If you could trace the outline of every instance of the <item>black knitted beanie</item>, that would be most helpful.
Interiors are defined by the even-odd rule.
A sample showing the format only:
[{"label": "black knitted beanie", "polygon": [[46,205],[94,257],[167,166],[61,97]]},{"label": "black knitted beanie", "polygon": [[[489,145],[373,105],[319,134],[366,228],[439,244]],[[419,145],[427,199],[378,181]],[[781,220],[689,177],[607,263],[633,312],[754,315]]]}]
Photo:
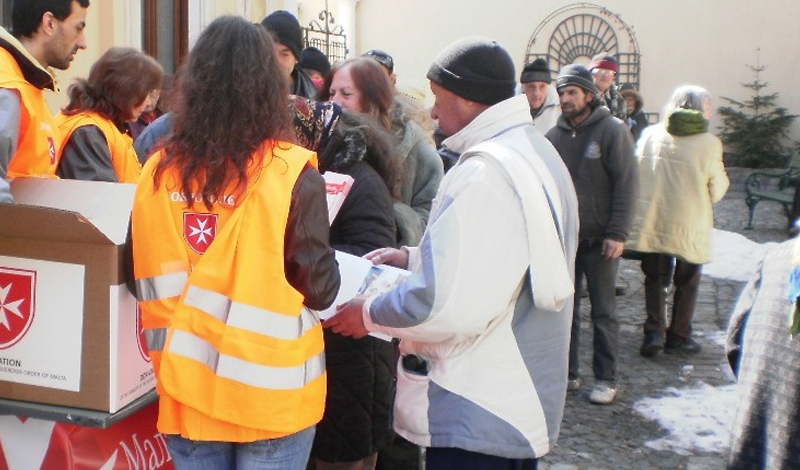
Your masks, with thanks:
[{"label": "black knitted beanie", "polygon": [[556,81],[556,88],[559,89],[563,87],[572,85],[577,86],[583,89],[587,92],[591,93],[597,96],[598,92],[594,83],[592,73],[584,66],[576,64],[571,64],[562,68]]},{"label": "black knitted beanie", "polygon": [[328,58],[322,51],[315,47],[308,47],[302,51],[298,65],[302,68],[314,70],[325,76],[330,72],[331,66]]},{"label": "black knitted beanie", "polygon": [[543,58],[538,58],[525,66],[521,74],[520,81],[522,83],[527,83],[537,81],[545,82],[549,84],[552,81],[551,72],[546,60]]},{"label": "black knitted beanie", "polygon": [[301,27],[296,17],[286,10],[278,10],[265,17],[261,23],[266,29],[272,33],[277,42],[288,47],[299,61],[303,44]]},{"label": "black knitted beanie", "polygon": [[516,75],[513,61],[507,51],[494,41],[478,37],[471,37],[454,42],[443,50],[430,67],[427,76],[429,80],[467,100],[489,105],[493,105],[514,96],[516,84]]}]

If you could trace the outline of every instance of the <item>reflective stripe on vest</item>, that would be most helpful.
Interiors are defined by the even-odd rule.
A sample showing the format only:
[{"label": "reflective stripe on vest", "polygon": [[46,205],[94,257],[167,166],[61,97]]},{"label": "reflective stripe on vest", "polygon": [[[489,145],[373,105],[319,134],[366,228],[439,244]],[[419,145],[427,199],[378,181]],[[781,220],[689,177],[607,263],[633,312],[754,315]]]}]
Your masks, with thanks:
[{"label": "reflective stripe on vest", "polygon": [[180,296],[188,280],[188,273],[183,271],[172,273],[136,280],[137,294],[137,299],[141,302],[156,300],[162,300]]},{"label": "reflective stripe on vest", "polygon": [[163,351],[165,345],[168,332],[168,329],[164,328],[154,328],[152,329],[145,329],[144,333],[147,345],[149,352],[158,352]]},{"label": "reflective stripe on vest", "polygon": [[277,339],[290,340],[297,339],[319,324],[319,318],[306,308],[302,309],[300,315],[295,317],[277,313],[257,307],[235,302],[222,294],[190,285],[184,300],[185,304],[199,309],[227,325]]},{"label": "reflective stripe on vest", "polygon": [[[323,334],[317,317],[303,307],[303,296],[286,280],[284,241],[294,187],[312,154],[288,143],[267,142],[252,159],[262,164],[249,168],[248,180],[253,182],[243,194],[230,187],[213,207],[188,207],[177,192],[181,186],[175,168],[164,172],[158,187],[152,178],[143,178],[138,182],[131,223],[135,274],[138,282],[141,312],[162,401],[159,422],[171,429],[193,428],[200,440],[213,435],[214,440],[235,441],[243,436],[288,435],[318,423],[324,412],[326,381]],[[213,241],[201,252],[192,242],[190,216],[200,215],[214,218]],[[143,173],[150,176],[165,154],[162,150],[149,158]],[[227,423],[222,431],[205,431],[204,426],[220,422]]]},{"label": "reflective stripe on vest", "polygon": [[232,380],[250,386],[275,390],[288,390],[301,389],[309,383],[322,375],[325,370],[325,363],[324,352],[309,359],[302,365],[293,367],[279,367],[256,364],[232,356],[220,354],[212,345],[196,336],[184,331],[174,331],[169,347],[169,353],[183,356],[204,364],[219,377]]}]

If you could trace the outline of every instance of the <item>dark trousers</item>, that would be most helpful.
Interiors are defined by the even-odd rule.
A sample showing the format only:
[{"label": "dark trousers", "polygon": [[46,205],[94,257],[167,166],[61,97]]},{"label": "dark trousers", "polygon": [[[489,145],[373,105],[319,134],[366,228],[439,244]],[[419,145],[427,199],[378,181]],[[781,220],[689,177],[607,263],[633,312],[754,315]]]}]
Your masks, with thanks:
[{"label": "dark trousers", "polygon": [[792,229],[795,223],[800,217],[800,182],[795,183],[795,187],[793,203],[790,211],[788,215],[788,229]]},{"label": "dark trousers", "polygon": [[576,257],[575,296],[569,358],[569,377],[576,379],[579,375],[580,306],[582,294],[582,280],[585,276],[591,307],[591,317],[594,335],[593,370],[595,379],[616,384],[616,366],[618,351],[619,324],[616,309],[615,285],[619,266],[619,259],[609,260],[602,255],[602,244],[580,244]]},{"label": "dark trousers", "polygon": [[538,466],[538,459],[510,459],[478,453],[456,448],[428,448],[426,451],[426,470],[537,470]]},{"label": "dark trousers", "polygon": [[398,434],[392,431],[393,437],[390,443],[379,451],[376,470],[419,470],[421,466],[421,448],[415,444],[408,441]]},{"label": "dark trousers", "polygon": [[[683,340],[688,339],[691,335],[692,329],[691,324],[698,294],[702,271],[702,265],[693,264],[666,255],[654,253],[647,253],[642,257],[641,268],[645,276],[645,304],[647,315],[644,325],[644,333],[656,332],[663,336],[664,334],[673,335]],[[669,274],[674,261],[674,273],[672,277],[675,287],[675,292],[673,298],[672,318],[669,327],[666,326],[666,297],[670,279]]]}]

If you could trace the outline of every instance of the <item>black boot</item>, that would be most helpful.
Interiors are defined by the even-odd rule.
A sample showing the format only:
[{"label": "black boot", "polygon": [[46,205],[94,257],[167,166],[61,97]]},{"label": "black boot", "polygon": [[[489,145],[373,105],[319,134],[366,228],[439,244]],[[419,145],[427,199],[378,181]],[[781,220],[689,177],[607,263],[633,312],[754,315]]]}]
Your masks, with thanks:
[{"label": "black boot", "polygon": [[696,354],[702,351],[702,346],[692,338],[683,339],[675,335],[668,335],[664,347],[664,352],[668,354],[680,354],[689,355]]},{"label": "black boot", "polygon": [[641,355],[648,358],[656,356],[656,354],[664,348],[664,341],[659,333],[655,331],[650,332],[646,333],[640,351]]}]

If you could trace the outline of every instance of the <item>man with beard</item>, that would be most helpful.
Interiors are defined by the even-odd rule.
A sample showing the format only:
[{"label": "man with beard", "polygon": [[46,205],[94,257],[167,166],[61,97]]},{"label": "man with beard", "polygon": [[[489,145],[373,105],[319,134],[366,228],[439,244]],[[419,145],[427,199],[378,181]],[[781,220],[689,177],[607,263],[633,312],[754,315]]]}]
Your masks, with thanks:
[{"label": "man with beard", "polygon": [[582,279],[585,275],[591,306],[591,315],[594,331],[594,345],[593,366],[595,385],[588,399],[594,404],[611,404],[616,396],[616,368],[619,326],[616,310],[615,285],[620,258],[632,224],[638,190],[638,170],[632,137],[626,125],[612,115],[599,97],[590,71],[579,65],[569,65],[562,70],[556,82],[562,113],[556,126],[546,134],[568,167],[578,195],[580,223],[579,245],[576,260],[575,285],[576,290],[570,349],[568,390],[578,390],[581,385],[578,368],[578,357]]},{"label": "man with beard", "polygon": [[56,171],[58,150],[60,138],[44,96],[44,89],[56,90],[52,68],[66,71],[79,49],[86,49],[85,28],[88,0],[14,0],[12,7],[12,34],[0,27],[0,179],[24,176],[54,177]]}]

